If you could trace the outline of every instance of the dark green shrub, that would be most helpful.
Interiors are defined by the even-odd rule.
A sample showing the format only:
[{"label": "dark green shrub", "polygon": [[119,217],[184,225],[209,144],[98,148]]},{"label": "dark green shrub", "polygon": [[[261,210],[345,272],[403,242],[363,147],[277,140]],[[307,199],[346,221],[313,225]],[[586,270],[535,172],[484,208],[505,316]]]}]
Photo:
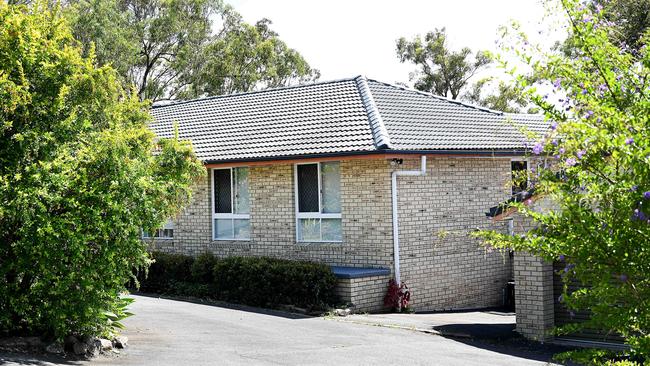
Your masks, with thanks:
[{"label": "dark green shrub", "polygon": [[210,254],[204,254],[196,258],[184,255],[155,252],[151,254],[155,261],[149,269],[148,277],[143,273],[139,273],[140,290],[162,294],[208,298],[255,306],[274,307],[281,305],[292,305],[308,308],[322,308],[337,301],[334,291],[337,281],[329,266],[318,263],[277,259],[265,257],[234,257],[220,259]]},{"label": "dark green shrub", "polygon": [[219,261],[214,268],[215,289],[217,296],[224,300],[248,305],[273,307],[283,304],[288,304],[308,308],[321,307],[336,302],[335,289],[337,280],[328,265],[310,262],[294,261],[262,257],[230,257]]},{"label": "dark green shrub", "polygon": [[194,282],[206,284],[214,282],[213,271],[214,267],[217,263],[219,259],[210,253],[206,253],[198,256],[194,261],[191,267],[191,275]]},{"label": "dark green shrub", "polygon": [[152,252],[151,255],[154,261],[149,268],[148,273],[141,272],[138,276],[140,284],[140,290],[144,292],[152,292],[164,294],[173,294],[186,295],[178,293],[178,289],[183,287],[176,284],[179,282],[192,282],[191,273],[191,269],[194,263],[194,257],[178,254],[171,254],[160,252]]}]

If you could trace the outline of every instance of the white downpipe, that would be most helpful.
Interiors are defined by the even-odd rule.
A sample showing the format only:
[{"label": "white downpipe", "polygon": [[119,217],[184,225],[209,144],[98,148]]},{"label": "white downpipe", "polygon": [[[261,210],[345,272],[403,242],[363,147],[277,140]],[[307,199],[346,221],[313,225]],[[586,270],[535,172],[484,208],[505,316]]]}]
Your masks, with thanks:
[{"label": "white downpipe", "polygon": [[393,232],[394,266],[395,281],[397,282],[398,286],[401,284],[400,263],[400,257],[399,252],[400,248],[399,243],[399,231],[398,208],[398,197],[397,176],[426,176],[426,156],[422,155],[421,158],[421,165],[420,170],[400,171],[393,171],[392,174],[391,190],[392,196],[392,220]]}]

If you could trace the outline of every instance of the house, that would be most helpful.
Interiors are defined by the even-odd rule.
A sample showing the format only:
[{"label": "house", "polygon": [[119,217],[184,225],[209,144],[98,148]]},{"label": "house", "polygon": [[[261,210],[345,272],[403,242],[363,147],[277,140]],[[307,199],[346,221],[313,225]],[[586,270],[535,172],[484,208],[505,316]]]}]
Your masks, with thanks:
[{"label": "house", "polygon": [[206,174],[196,186],[190,207],[154,235],[153,245],[159,250],[192,254],[211,252],[220,256],[266,256],[317,261],[329,264],[340,279],[338,294],[364,311],[381,310],[389,279],[394,277],[410,286],[413,308],[419,310],[478,308],[502,305],[506,283],[513,277],[513,260],[506,254],[486,251],[470,233],[477,228],[495,227],[506,231],[504,224],[485,219],[484,209],[512,197],[511,174],[526,165],[526,142],[522,129],[542,133],[548,128],[541,115],[506,114],[359,76],[352,78],[320,83],[193,100],[154,107],[152,129],[159,137],[172,137],[176,123],[180,138],[190,140],[198,157],[205,163]]}]

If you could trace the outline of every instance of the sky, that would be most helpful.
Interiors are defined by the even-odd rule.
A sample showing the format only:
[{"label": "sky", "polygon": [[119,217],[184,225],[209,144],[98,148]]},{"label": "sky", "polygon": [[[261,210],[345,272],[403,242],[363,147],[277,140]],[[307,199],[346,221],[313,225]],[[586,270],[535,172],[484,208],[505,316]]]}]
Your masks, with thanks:
[{"label": "sky", "polygon": [[352,77],[360,75],[390,83],[401,82],[409,84],[409,73],[415,69],[414,64],[401,64],[395,55],[395,41],[403,36],[409,39],[437,28],[446,27],[451,49],[459,49],[466,46],[471,48],[475,53],[478,49],[496,51],[497,28],[513,19],[518,20],[527,31],[535,31],[545,11],[539,0],[428,0],[375,1],[357,0],[297,1],[283,0],[229,0],[230,4],[242,15],[245,21],[252,23],[262,18],[269,18],[273,23],[272,27],[288,45],[302,54],[311,66],[321,70],[321,81]]}]

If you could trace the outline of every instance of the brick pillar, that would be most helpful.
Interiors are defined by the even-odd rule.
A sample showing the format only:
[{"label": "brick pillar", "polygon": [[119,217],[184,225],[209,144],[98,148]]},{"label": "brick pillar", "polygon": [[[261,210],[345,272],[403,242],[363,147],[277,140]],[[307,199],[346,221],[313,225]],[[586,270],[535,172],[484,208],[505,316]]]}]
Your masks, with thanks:
[{"label": "brick pillar", "polygon": [[543,342],[552,339],[550,332],[554,326],[553,275],[553,267],[551,263],[546,263],[541,259],[525,252],[516,252],[514,259],[515,293],[516,315],[516,330],[525,337],[532,340]]}]

